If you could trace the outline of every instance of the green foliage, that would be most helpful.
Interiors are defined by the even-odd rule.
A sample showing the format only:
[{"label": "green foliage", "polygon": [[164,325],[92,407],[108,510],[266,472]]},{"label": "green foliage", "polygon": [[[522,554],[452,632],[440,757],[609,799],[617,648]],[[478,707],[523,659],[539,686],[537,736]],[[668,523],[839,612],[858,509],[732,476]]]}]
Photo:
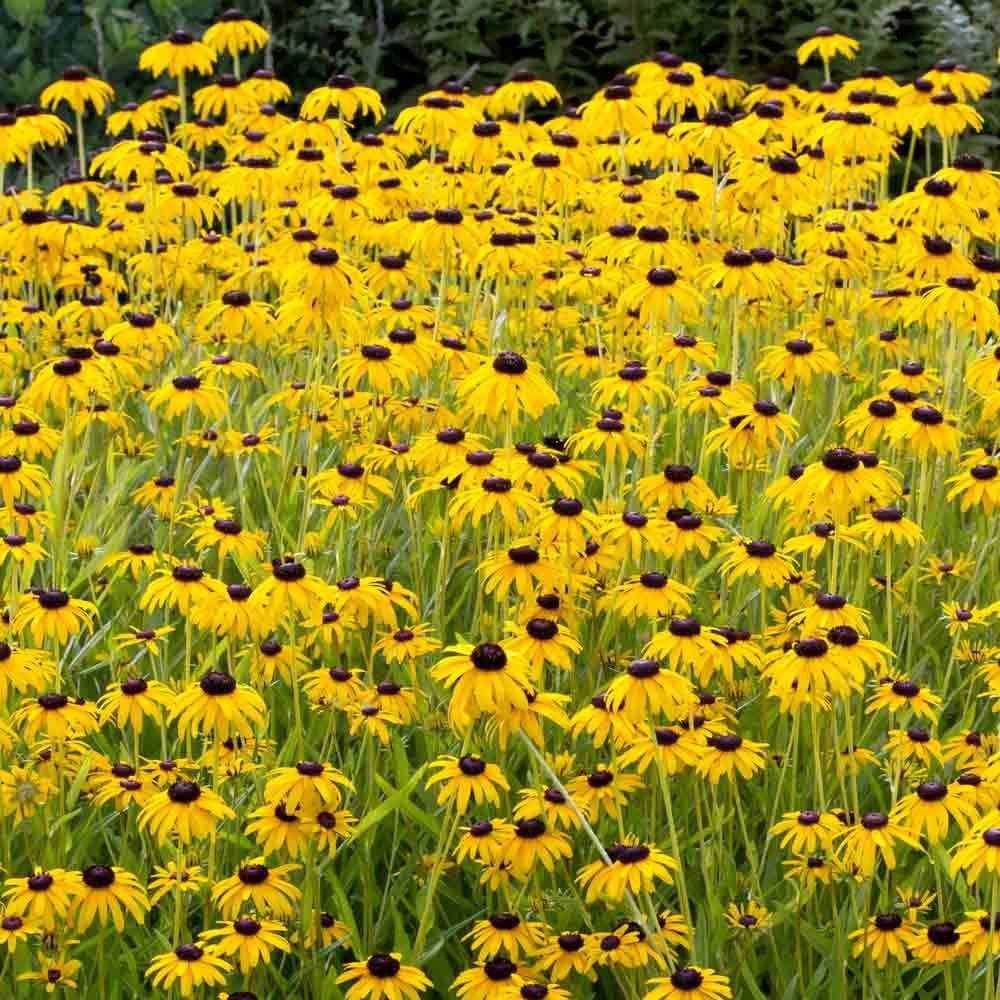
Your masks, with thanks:
[{"label": "green foliage", "polygon": [[[847,0],[620,0],[380,0],[246,0],[244,11],[272,29],[273,39],[263,57],[299,92],[334,69],[349,72],[382,90],[395,109],[435,83],[459,77],[479,86],[503,80],[513,65],[528,66],[556,82],[568,99],[581,99],[611,75],[659,48],[673,49],[711,68],[721,65],[754,79],[777,74],[817,82],[815,69],[799,70],[793,49],[820,24],[830,24],[862,39],[859,65],[874,64],[901,79],[909,79],[941,57],[953,57],[983,72],[993,71],[999,40],[994,0]],[[93,0],[83,3],[60,0],[3,0],[0,9],[0,74],[5,81],[4,100],[9,103],[32,99],[64,64],[83,62],[111,82],[123,97],[142,97],[151,83],[134,69],[140,49],[177,26],[203,28],[217,11],[197,0]],[[985,107],[991,125],[997,125],[1000,102],[993,98]]]}]

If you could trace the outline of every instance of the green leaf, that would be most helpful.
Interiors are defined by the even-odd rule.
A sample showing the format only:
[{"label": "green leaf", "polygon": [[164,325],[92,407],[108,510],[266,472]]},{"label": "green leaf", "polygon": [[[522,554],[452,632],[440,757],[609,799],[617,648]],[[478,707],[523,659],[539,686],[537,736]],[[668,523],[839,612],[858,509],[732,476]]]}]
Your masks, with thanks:
[{"label": "green leaf", "polygon": [[4,0],[4,8],[12,19],[26,29],[45,15],[46,0]]},{"label": "green leaf", "polygon": [[[425,769],[426,765],[422,765],[411,777],[405,786],[398,790],[378,775],[374,776],[383,790],[389,793],[389,797],[365,815],[357,825],[351,837],[345,841],[345,845],[359,839],[368,831],[394,812],[401,809],[410,813],[406,808],[409,796],[417,784]],[[427,814],[423,814],[430,822],[429,828],[433,834],[437,832],[438,827]]]}]

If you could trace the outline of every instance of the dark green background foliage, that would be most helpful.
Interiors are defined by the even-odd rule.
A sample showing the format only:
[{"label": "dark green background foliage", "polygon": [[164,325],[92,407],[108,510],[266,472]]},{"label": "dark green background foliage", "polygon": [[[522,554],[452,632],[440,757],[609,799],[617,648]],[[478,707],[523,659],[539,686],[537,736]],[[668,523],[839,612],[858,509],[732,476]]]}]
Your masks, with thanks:
[{"label": "dark green background foliage", "polygon": [[[829,0],[624,0],[620,3],[591,0],[314,0],[298,3],[281,0],[246,0],[241,9],[272,30],[272,45],[262,57],[300,94],[336,70],[349,72],[380,89],[393,109],[444,79],[460,77],[477,86],[503,80],[513,64],[529,66],[556,83],[568,100],[583,98],[615,72],[657,49],[670,49],[700,62],[708,69],[721,65],[750,79],[800,75],[793,49],[820,24],[828,24],[862,39],[858,66],[873,64],[905,81],[946,55],[992,75],[999,41],[997,0]],[[147,94],[152,82],[135,68],[140,50],[175,27],[203,28],[219,10],[201,0],[147,0],[140,2],[41,0],[3,0],[0,15],[0,102],[11,103],[32,99],[66,63],[81,62],[115,85],[122,100]],[[983,106],[991,133],[1000,119],[1000,100],[996,93]],[[806,82],[817,82],[812,67],[800,74]]]}]

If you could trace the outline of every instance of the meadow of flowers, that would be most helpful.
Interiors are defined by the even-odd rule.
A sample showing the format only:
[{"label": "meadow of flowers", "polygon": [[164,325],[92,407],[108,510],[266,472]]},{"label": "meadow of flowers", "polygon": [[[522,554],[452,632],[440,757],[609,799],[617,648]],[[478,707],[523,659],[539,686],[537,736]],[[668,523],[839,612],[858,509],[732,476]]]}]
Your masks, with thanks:
[{"label": "meadow of flowers", "polygon": [[[827,80],[811,91],[777,78],[752,85],[665,52],[630,68],[577,108],[527,71],[481,93],[447,83],[387,122],[379,93],[340,74],[298,99],[259,63],[266,30],[232,10],[200,38],[178,30],[140,58],[159,87],[147,101],[115,107],[112,89],[79,65],[67,68],[34,105],[0,113],[0,571],[0,996],[297,998],[494,1000],[1000,996],[1000,592],[1000,465],[992,434],[1000,413],[1000,177],[962,148],[990,79],[946,60],[904,85],[873,69],[839,73],[858,53],[853,39],[822,28],[797,53]],[[41,149],[75,165],[64,179],[37,176]]]}]

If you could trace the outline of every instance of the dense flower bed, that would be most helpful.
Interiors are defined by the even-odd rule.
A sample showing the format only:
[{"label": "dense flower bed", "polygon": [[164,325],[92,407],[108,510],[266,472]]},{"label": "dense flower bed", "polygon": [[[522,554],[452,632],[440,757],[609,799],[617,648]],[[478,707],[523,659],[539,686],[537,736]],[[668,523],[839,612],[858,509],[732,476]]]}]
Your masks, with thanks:
[{"label": "dense flower bed", "polygon": [[[446,83],[383,127],[380,94],[342,74],[305,95],[296,114],[287,87],[266,71],[245,72],[267,32],[230,11],[200,39],[181,30],[144,52],[139,66],[173,82],[144,103],[112,109],[112,88],[75,65],[41,93],[40,105],[0,114],[0,202],[0,523],[5,612],[0,650],[0,842],[4,996],[80,989],[84,996],[188,995],[561,1000],[595,995],[670,1000],[812,996],[995,996],[1000,849],[1000,768],[994,718],[1000,704],[998,471],[1000,178],[959,147],[990,80],[946,61],[904,86],[872,69],[831,83],[830,63],[857,54],[853,40],[823,28],[797,54],[824,63],[827,82],[812,93],[778,78],[752,85],[665,53],[632,67],[578,108],[562,108],[556,88],[524,71],[483,95]],[[33,157],[75,138],[77,174],[41,192]],[[113,144],[88,151],[85,124],[99,114]]]}]

